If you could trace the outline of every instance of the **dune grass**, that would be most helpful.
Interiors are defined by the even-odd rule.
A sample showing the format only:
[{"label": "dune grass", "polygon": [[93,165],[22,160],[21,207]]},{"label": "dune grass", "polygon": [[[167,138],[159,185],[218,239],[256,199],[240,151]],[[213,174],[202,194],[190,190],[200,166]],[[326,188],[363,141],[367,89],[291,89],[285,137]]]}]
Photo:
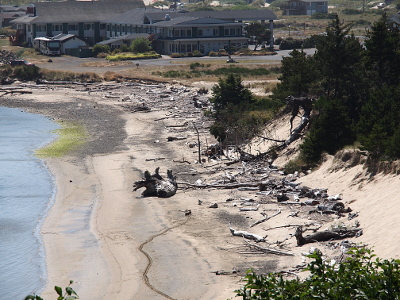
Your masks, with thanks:
[{"label": "dune grass", "polygon": [[67,155],[80,146],[86,142],[88,135],[84,127],[78,123],[72,122],[68,122],[64,121],[59,123],[62,128],[53,131],[58,134],[58,138],[53,142],[46,146],[35,151],[36,157],[43,158],[52,158],[61,157]]}]

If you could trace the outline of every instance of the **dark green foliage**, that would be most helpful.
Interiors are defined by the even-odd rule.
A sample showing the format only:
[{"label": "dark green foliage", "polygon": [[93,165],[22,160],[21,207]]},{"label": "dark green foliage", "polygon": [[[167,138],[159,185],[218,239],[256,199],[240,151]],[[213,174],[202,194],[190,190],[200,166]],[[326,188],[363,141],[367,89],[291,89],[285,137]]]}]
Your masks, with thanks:
[{"label": "dark green foliage", "polygon": [[361,44],[353,35],[349,35],[352,24],[343,25],[337,16],[328,26],[326,36],[320,36],[316,41],[317,53],[314,55],[317,69],[320,71],[320,84],[324,95],[329,99],[333,98],[340,99],[346,98],[350,101],[357,101],[360,93],[362,81],[358,79],[362,78],[362,65],[363,49]]},{"label": "dark green foliage", "polygon": [[372,25],[363,46],[359,40],[351,34],[352,23],[344,24],[336,15],[327,28],[326,34],[314,37],[317,49],[316,54],[309,56],[297,50],[291,52],[289,57],[285,57],[282,62],[280,82],[274,91],[273,98],[283,100],[289,95],[299,96],[310,95],[320,98],[317,102],[315,119],[311,124],[311,129],[302,147],[302,153],[306,161],[318,161],[322,152],[333,153],[348,144],[353,144],[358,139],[364,149],[370,152],[373,158],[395,159],[400,158],[399,142],[400,138],[400,101],[399,97],[400,73],[400,31],[384,13],[380,20]]},{"label": "dark green foliage", "polygon": [[286,39],[284,39],[282,40],[279,46],[279,49],[282,50],[300,49],[301,49],[303,44],[303,40],[301,39],[295,39],[290,37]]},{"label": "dark green foliage", "polygon": [[319,160],[321,153],[326,152],[330,154],[333,154],[344,146],[353,143],[355,139],[355,134],[352,127],[352,122],[345,107],[341,101],[334,99],[327,101],[320,99],[319,104],[321,107],[319,115],[314,122],[301,147],[303,157],[306,162],[314,162]]},{"label": "dark green foliage", "polygon": [[311,19],[334,19],[336,15],[332,13],[316,13],[311,16]]},{"label": "dark green foliage", "polygon": [[256,23],[251,23],[245,27],[246,35],[248,37],[254,37],[256,42],[254,49],[254,50],[258,49],[256,48],[263,43],[268,42],[271,36],[271,33],[269,29],[266,24]]},{"label": "dark green foliage", "polygon": [[380,20],[372,25],[371,30],[367,34],[367,40],[365,41],[366,53],[366,67],[368,67],[370,79],[373,80],[373,84],[379,87],[383,84],[394,85],[398,85],[400,81],[400,35],[399,28],[389,20],[388,16],[385,13]]},{"label": "dark green foliage", "polygon": [[17,79],[19,80],[26,81],[30,81],[35,80],[40,77],[39,68],[35,66],[19,66],[14,68],[12,76]]},{"label": "dark green foliage", "polygon": [[95,57],[100,53],[110,53],[110,49],[109,45],[94,45],[92,49],[93,54]]},{"label": "dark green foliage", "polygon": [[314,58],[301,51],[295,50],[289,53],[290,57],[284,57],[282,61],[281,72],[282,75],[279,78],[280,82],[274,90],[273,93],[274,93],[273,97],[276,99],[284,100],[288,95],[301,96],[312,93],[313,89],[312,88],[315,83],[317,77],[318,71],[315,67]]},{"label": "dark green foliage", "polygon": [[264,123],[263,116],[252,114],[250,110],[256,101],[250,90],[244,87],[239,75],[230,74],[224,79],[220,79],[217,85],[212,88],[212,92],[213,96],[209,99],[214,105],[214,112],[212,115],[214,119],[214,124],[211,126],[210,131],[221,143],[239,145],[254,136],[259,130]]},{"label": "dark green foliage", "polygon": [[310,272],[310,276],[306,279],[302,281],[295,279],[291,280],[283,278],[282,274],[276,274],[258,275],[250,270],[245,278],[246,282],[245,286],[241,289],[236,291],[238,296],[241,296],[243,300],[298,300],[324,299],[341,300],[350,300],[357,299],[361,300],[374,299],[391,300],[400,299],[400,260],[382,260],[378,258],[372,260],[375,256],[372,251],[365,248],[358,249],[354,248],[348,252],[349,257],[340,264],[330,265],[323,261],[322,254],[317,251],[308,256],[314,260],[308,264],[306,270]]},{"label": "dark green foliage", "polygon": [[[69,284],[65,289],[65,293],[63,293],[63,291],[61,287],[57,286],[54,287],[54,289],[57,294],[58,295],[57,300],[70,300],[79,299],[79,297],[76,292],[75,292],[71,286],[74,283],[72,282],[74,281],[70,280]],[[45,300],[39,296],[34,294],[35,295],[29,295],[24,298],[24,300]]]},{"label": "dark green foliage", "polygon": [[254,98],[249,89],[245,88],[242,83],[240,75],[229,74],[225,79],[219,79],[218,84],[214,85],[212,89],[213,97],[209,99],[214,105],[217,114],[223,109],[227,108],[228,104],[236,105],[247,106],[254,102]]},{"label": "dark green foliage", "polygon": [[7,78],[11,78],[23,81],[32,81],[36,80],[41,77],[40,70],[38,67],[34,66],[24,66],[26,65],[20,66],[12,67],[8,65],[8,66],[5,67],[0,69],[0,80],[3,81],[7,79]]},{"label": "dark green foliage", "polygon": [[363,147],[369,151],[374,158],[385,157],[391,159],[400,157],[399,137],[400,131],[400,88],[396,86],[397,87],[384,87],[372,93],[370,98],[367,103],[363,106],[362,115],[358,124],[359,139]]},{"label": "dark green foliage", "polygon": [[131,45],[130,46],[130,50],[135,53],[145,53],[151,51],[151,43],[148,39],[143,37],[139,37],[132,41]]},{"label": "dark green foliage", "polygon": [[356,15],[364,13],[360,10],[348,8],[347,9],[343,9],[341,13],[347,15]]}]

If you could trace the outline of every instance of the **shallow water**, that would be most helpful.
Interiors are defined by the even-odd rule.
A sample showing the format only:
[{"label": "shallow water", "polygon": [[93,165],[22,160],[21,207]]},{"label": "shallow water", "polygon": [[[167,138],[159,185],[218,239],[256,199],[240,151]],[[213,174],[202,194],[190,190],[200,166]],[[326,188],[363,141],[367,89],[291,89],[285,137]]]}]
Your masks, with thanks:
[{"label": "shallow water", "polygon": [[42,161],[34,156],[34,150],[43,146],[56,137],[52,130],[58,129],[58,125],[41,115],[26,113],[18,109],[0,107],[0,271],[0,300],[15,300],[22,299],[30,293],[40,293],[45,284],[46,275],[44,250],[39,232],[44,218],[54,198],[55,186],[52,177]]}]

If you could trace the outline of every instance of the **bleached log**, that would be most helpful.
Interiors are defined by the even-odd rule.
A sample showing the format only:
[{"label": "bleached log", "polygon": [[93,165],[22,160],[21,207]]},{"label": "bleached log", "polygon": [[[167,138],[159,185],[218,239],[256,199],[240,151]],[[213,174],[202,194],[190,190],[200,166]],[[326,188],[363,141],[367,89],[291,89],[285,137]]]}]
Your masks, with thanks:
[{"label": "bleached log", "polygon": [[259,205],[255,206],[257,207],[243,207],[239,208],[239,211],[258,211],[259,207]]},{"label": "bleached log", "polygon": [[265,240],[265,238],[255,234],[247,232],[248,231],[239,231],[232,228],[230,224],[229,223],[229,228],[233,236],[239,236],[244,238],[247,239],[255,240],[257,242],[264,242]]}]

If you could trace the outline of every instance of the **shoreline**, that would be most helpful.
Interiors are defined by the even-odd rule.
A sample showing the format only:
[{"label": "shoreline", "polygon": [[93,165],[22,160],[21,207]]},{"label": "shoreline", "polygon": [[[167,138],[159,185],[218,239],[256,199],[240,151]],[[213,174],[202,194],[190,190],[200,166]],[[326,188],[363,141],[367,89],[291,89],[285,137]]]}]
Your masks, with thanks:
[{"label": "shoreline", "polygon": [[[313,246],[318,246],[329,258],[339,254],[327,244],[298,246],[293,235],[296,224],[311,226],[321,225],[321,231],[343,221],[352,226],[356,220],[326,215],[310,214],[306,206],[281,205],[273,195],[263,196],[247,189],[188,188],[183,182],[229,183],[232,177],[238,181],[283,180],[278,174],[268,170],[266,161],[252,164],[242,163],[227,167],[226,161],[208,160],[202,164],[197,164],[198,154],[196,147],[197,137],[193,122],[199,130],[203,148],[213,143],[201,110],[193,107],[193,90],[177,85],[138,84],[116,84],[112,92],[93,85],[93,91],[62,87],[49,90],[37,89],[33,94],[13,98],[13,105],[60,120],[80,120],[91,135],[85,146],[76,150],[72,155],[46,161],[56,178],[58,190],[57,197],[43,228],[48,269],[48,284],[42,296],[48,299],[54,296],[54,285],[65,287],[72,280],[74,289],[82,299],[161,299],[226,300],[235,298],[234,291],[243,285],[241,279],[249,268],[259,274],[292,269],[303,264],[303,253]],[[369,194],[375,185],[363,186],[369,180],[362,173],[362,165],[333,172],[333,157],[325,165],[298,180],[315,187],[322,185],[329,188],[329,194],[343,193],[343,203],[360,212],[361,227],[366,229],[363,236],[349,240],[356,243],[362,242],[379,247],[378,255],[389,254],[383,247],[387,241],[372,227],[381,225],[378,218],[385,217],[393,229],[387,229],[387,237],[395,229],[396,219],[394,215],[389,219],[382,209],[375,215],[385,193],[373,200]],[[158,166],[163,177],[169,168],[178,178],[179,191],[172,198],[141,197],[141,190],[132,193],[132,183],[141,179],[144,170],[153,172]],[[227,224],[238,230],[248,230],[255,234],[266,237],[265,246],[289,252],[294,256],[284,256],[251,251],[241,237],[232,237]],[[279,140],[287,135],[288,116],[284,116],[270,129]],[[245,207],[248,198],[259,205],[261,211],[240,211],[238,206]],[[250,227],[261,218],[260,212],[275,217],[258,226]],[[282,166],[295,149],[288,149],[276,162]],[[383,181],[375,186],[383,191],[388,183]],[[189,208],[192,213],[189,218],[182,212]],[[388,211],[393,202],[387,201],[384,208]],[[146,106],[151,109],[145,111],[135,109]],[[366,201],[371,201],[371,207],[365,206]],[[354,178],[361,178],[359,183],[354,183]],[[392,189],[392,201],[397,189]],[[219,208],[211,208],[215,202]],[[400,240],[396,232],[394,240]],[[393,185],[399,181],[393,178]],[[263,142],[262,147],[270,147]]]},{"label": "shoreline", "polygon": [[[115,149],[107,153],[85,155],[80,152],[76,155],[59,158],[46,158],[45,162],[55,179],[57,187],[56,198],[42,226],[41,232],[46,253],[47,275],[47,284],[41,296],[47,299],[55,296],[53,286],[66,287],[70,280],[74,281],[73,287],[81,299],[165,299],[165,295],[174,299],[226,299],[233,296],[235,287],[228,285],[232,278],[210,278],[211,266],[207,256],[211,254],[192,245],[197,242],[178,227],[181,222],[186,221],[184,215],[179,211],[181,199],[176,196],[170,199],[142,198],[140,194],[142,190],[132,193],[132,183],[140,179],[144,170],[153,170],[159,165],[157,160],[147,161],[144,152],[148,152],[155,156],[170,155],[161,167],[161,174],[166,173],[167,168],[176,166],[175,160],[179,160],[186,151],[176,151],[174,144],[170,150],[163,134],[165,124],[161,123],[156,130],[149,126],[156,119],[163,118],[170,113],[162,109],[153,112],[132,114],[123,111],[119,113],[125,122],[124,128],[128,133],[122,144],[114,145]],[[62,119],[62,114],[53,114],[54,96],[43,99],[44,93],[39,93],[14,102],[11,106],[22,107],[28,111],[46,115],[51,118]],[[145,269],[148,279],[147,284],[143,279]],[[227,291],[221,291],[221,286],[231,289]],[[66,96],[63,102],[72,102]],[[148,254],[147,259],[139,247]],[[113,106],[117,103],[107,103],[106,106]],[[217,256],[214,254],[210,256],[215,260]],[[159,144],[154,142],[163,139]]]}]

